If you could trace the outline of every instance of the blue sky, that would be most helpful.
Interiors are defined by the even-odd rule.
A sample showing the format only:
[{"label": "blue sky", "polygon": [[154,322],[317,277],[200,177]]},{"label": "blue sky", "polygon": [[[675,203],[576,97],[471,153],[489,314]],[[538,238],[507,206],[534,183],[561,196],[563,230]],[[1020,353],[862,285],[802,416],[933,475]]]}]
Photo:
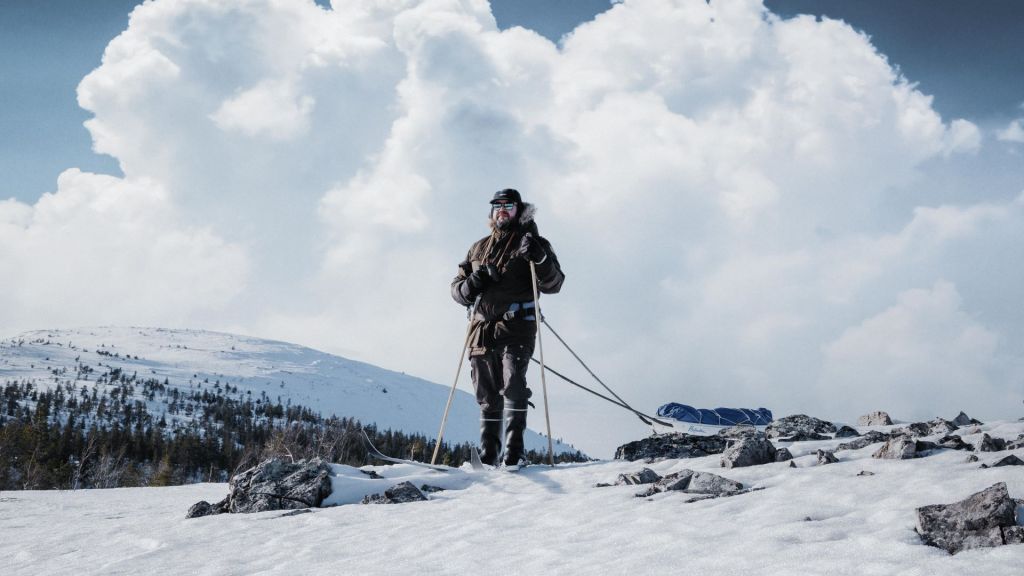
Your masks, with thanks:
[{"label": "blue sky", "polygon": [[[1021,2],[850,1],[743,0],[544,1],[434,0],[348,0],[329,12],[300,0],[158,0],[139,5],[129,23],[127,1],[16,0],[1,3],[0,270],[8,271],[0,298],[0,336],[42,328],[114,325],[202,328],[290,341],[441,382],[449,382],[466,315],[448,296],[448,284],[468,246],[486,232],[487,201],[495,189],[516,187],[539,206],[538,225],[555,247],[568,277],[562,293],[544,301],[548,319],[605,380],[646,412],[670,401],[706,406],[766,406],[780,415],[802,412],[842,421],[881,408],[902,419],[954,416],[960,409],[980,418],[1018,417],[1024,393],[1024,250],[1024,76],[1019,69]],[[556,433],[599,456],[641,433],[635,420],[555,387]],[[553,367],[574,376],[571,357],[546,350]],[[832,19],[798,15],[816,9]]]}]

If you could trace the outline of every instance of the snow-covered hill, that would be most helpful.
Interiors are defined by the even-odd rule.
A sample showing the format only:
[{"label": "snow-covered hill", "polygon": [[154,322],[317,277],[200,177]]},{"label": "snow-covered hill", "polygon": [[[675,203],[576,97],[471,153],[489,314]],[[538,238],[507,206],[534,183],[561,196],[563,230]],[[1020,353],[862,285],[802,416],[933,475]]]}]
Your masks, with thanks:
[{"label": "snow-covered hill", "polygon": [[[232,388],[234,396],[267,397],[270,401],[303,405],[326,416],[352,417],[367,425],[436,437],[450,388],[422,379],[288,343],[208,331],[129,327],[99,327],[68,330],[42,330],[25,333],[0,342],[0,386],[6,381],[34,381],[38,389],[47,389],[71,381],[76,389],[100,386],[99,375],[119,369],[122,374],[161,380],[184,391]],[[479,410],[472,395],[460,389],[455,396],[443,439],[449,442],[476,442],[479,432]],[[528,429],[526,447],[547,452],[547,439]],[[164,403],[141,398],[155,418],[168,411]],[[576,450],[568,445],[555,443],[556,452]],[[530,414],[534,425],[543,421],[538,412]],[[459,388],[469,388],[468,376],[463,377]]]},{"label": "snow-covered hill", "polygon": [[[789,444],[797,469],[785,462],[728,470],[720,468],[718,456],[652,463],[613,461],[528,468],[518,474],[470,471],[467,465],[454,473],[433,473],[405,465],[363,467],[378,472],[377,491],[401,480],[445,486],[448,490],[431,494],[430,501],[396,505],[345,505],[303,513],[271,512],[184,519],[187,508],[198,500],[216,501],[227,495],[227,484],[100,490],[6,492],[0,495],[0,553],[4,575],[192,574],[512,574],[535,575],[712,574],[716,576],[792,576],[797,575],[1018,576],[1024,563],[1024,544],[972,550],[953,555],[923,544],[915,533],[916,507],[957,501],[999,482],[1006,482],[1011,497],[1024,498],[1024,467],[979,468],[1006,456],[1008,451],[977,453],[979,462],[968,462],[968,453],[951,449],[913,460],[881,460],[870,457],[878,445],[838,453],[839,463],[818,466],[815,449],[832,449],[844,439]],[[737,496],[686,503],[689,495],[671,491],[648,498],[634,497],[643,486],[594,487],[647,466],[663,476],[686,468],[723,475],[756,490]],[[1024,422],[990,422],[978,430],[1011,439],[1024,431]]]}]

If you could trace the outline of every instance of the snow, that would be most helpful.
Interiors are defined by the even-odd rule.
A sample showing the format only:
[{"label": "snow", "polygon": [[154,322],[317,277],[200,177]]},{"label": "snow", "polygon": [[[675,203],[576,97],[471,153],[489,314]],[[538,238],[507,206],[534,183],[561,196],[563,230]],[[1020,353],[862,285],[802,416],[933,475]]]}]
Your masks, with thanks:
[{"label": "snow", "polygon": [[[0,341],[0,387],[5,381],[35,379],[39,388],[46,389],[71,379],[77,388],[94,386],[96,378],[104,369],[121,368],[127,376],[137,372],[139,378],[154,378],[188,390],[200,384],[209,389],[215,382],[238,387],[242,396],[251,390],[254,398],[265,392],[271,400],[304,405],[327,416],[352,417],[367,425],[375,422],[378,428],[420,433],[435,439],[451,387],[382,368],[288,343],[210,331],[131,327],[94,327],[75,329],[33,331]],[[473,396],[464,390],[473,389],[468,373],[462,375],[443,436],[446,442],[475,442],[479,437],[479,409]],[[529,429],[525,439],[527,448],[547,452],[547,438]],[[97,369],[88,380],[74,380],[78,362]],[[541,402],[531,416],[532,425],[543,424]],[[149,410],[158,418],[165,406],[150,402]],[[555,453],[575,449],[556,441]],[[67,375],[55,377],[50,370],[67,368]],[[457,360],[453,356],[453,376]]]},{"label": "snow", "polygon": [[[355,468],[335,465],[333,503],[352,502],[402,481],[446,487],[425,502],[396,505],[341,505],[296,515],[278,512],[185,519],[187,508],[199,500],[218,501],[228,493],[226,484],[82,491],[8,492],[0,494],[0,553],[7,575],[172,574],[660,574],[773,575],[814,574],[845,575],[957,575],[1018,576],[1024,563],[1024,544],[966,551],[954,556],[923,544],[914,532],[916,506],[958,501],[997,482],[1007,482],[1011,497],[1024,498],[1024,469],[1017,467],[981,469],[1009,453],[978,453],[979,462],[968,463],[965,451],[942,451],[912,461],[877,460],[870,457],[877,445],[856,451],[838,451],[839,463],[817,466],[814,450],[831,449],[844,440],[790,443],[798,469],[783,463],[736,469],[721,469],[718,456],[651,463],[606,461],[548,467],[535,465],[517,473],[472,471],[468,465],[450,472],[435,472],[407,465],[363,467],[386,477],[375,481]],[[636,499],[637,486],[594,487],[646,466],[663,475],[686,468],[716,473],[758,490],[738,496],[686,503],[687,496],[676,492]],[[1014,439],[1024,431],[1024,422],[995,422],[979,426],[978,432]]]}]

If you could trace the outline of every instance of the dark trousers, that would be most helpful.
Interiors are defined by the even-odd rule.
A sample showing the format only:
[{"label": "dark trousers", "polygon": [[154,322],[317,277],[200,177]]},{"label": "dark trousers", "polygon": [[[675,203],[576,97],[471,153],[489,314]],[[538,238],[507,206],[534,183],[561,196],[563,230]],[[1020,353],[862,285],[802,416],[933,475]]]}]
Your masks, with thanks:
[{"label": "dark trousers", "polygon": [[501,414],[505,406],[505,400],[518,404],[525,404],[532,394],[526,383],[526,373],[533,350],[526,345],[510,345],[497,347],[483,354],[470,356],[471,372],[477,401],[481,408],[482,413],[496,413]]},{"label": "dark trousers", "polygon": [[532,348],[524,345],[509,345],[495,348],[483,354],[470,357],[471,371],[477,400],[481,408],[481,460],[488,464],[496,464],[500,451],[501,425],[504,411],[509,412],[505,418],[506,446],[506,464],[516,464],[523,453],[528,403],[531,392],[527,386],[525,375],[532,355]]}]

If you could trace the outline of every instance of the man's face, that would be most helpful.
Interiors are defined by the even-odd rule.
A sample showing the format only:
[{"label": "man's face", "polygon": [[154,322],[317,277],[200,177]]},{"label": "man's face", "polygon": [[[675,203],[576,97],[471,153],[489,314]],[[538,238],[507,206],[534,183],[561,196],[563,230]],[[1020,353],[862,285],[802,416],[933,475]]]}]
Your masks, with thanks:
[{"label": "man's face", "polygon": [[514,220],[517,214],[517,204],[514,202],[500,202],[492,204],[492,218],[499,229],[503,229],[509,226]]}]

